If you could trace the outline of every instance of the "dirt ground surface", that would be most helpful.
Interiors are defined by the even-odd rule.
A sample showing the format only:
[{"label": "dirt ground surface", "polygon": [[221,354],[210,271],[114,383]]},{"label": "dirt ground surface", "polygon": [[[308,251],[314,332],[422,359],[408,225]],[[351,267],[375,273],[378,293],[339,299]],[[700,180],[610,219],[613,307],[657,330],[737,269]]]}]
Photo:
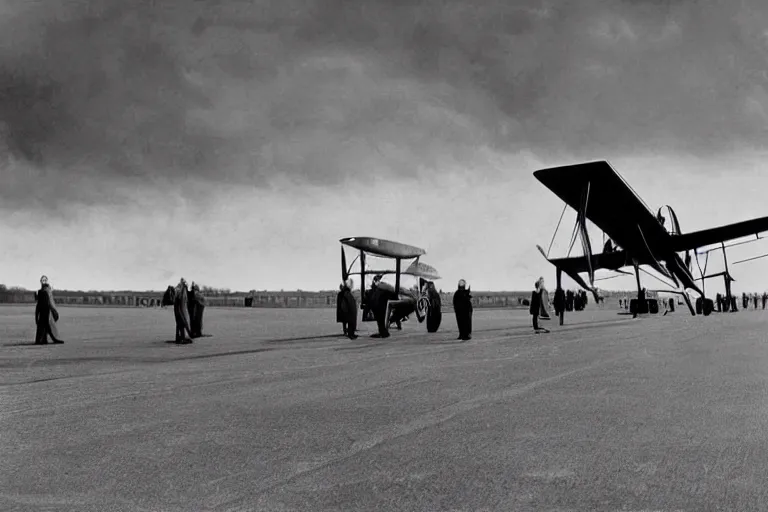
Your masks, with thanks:
[{"label": "dirt ground surface", "polygon": [[551,334],[533,334],[526,311],[477,310],[472,341],[460,342],[452,313],[445,313],[440,331],[431,335],[413,318],[386,340],[370,338],[376,324],[364,323],[357,341],[343,338],[333,310],[206,309],[204,331],[212,335],[189,345],[175,345],[172,310],[62,307],[59,328],[65,345],[34,346],[33,306],[0,306],[0,511],[542,511],[768,511],[768,310],[690,318],[686,311],[637,319],[597,309],[567,315],[565,327],[547,321]]}]

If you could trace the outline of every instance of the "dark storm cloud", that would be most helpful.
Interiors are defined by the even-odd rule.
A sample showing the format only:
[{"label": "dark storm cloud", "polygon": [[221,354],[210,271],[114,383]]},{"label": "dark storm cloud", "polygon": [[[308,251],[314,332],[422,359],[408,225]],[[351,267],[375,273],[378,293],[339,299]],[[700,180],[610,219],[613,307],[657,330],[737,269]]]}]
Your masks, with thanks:
[{"label": "dark storm cloud", "polygon": [[3,205],[19,206],[30,201],[112,201],[114,184],[147,185],[162,181],[182,186],[187,178],[267,187],[274,178],[324,185],[381,174],[402,178],[439,170],[446,159],[470,164],[480,145],[511,153],[521,150],[578,157],[606,150],[610,154],[650,147],[662,151],[700,152],[763,145],[768,108],[766,65],[766,9],[761,2],[666,2],[426,1],[360,0],[202,1],[176,0],[52,2],[5,2],[0,5],[4,42],[0,49],[0,146],[5,152],[1,169]]}]

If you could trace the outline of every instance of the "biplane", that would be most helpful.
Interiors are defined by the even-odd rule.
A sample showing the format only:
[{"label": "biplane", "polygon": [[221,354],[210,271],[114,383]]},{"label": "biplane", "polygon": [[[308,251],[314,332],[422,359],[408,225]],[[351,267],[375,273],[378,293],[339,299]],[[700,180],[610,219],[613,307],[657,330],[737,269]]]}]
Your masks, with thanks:
[{"label": "biplane", "polygon": [[[595,270],[604,269],[632,275],[621,269],[633,266],[638,288],[638,307],[645,302],[639,274],[642,265],[648,266],[675,284],[671,284],[658,279],[671,288],[669,292],[682,295],[692,315],[697,315],[689,297],[689,291],[699,294],[705,316],[712,312],[711,301],[707,301],[704,292],[704,281],[711,278],[724,277],[727,301],[730,305],[732,276],[729,271],[726,248],[763,239],[758,235],[768,230],[768,216],[684,234],[674,210],[668,205],[659,209],[656,215],[606,160],[585,163],[538,170],[532,174],[546,187],[565,202],[564,213],[568,206],[576,211],[577,217],[569,248],[569,256],[562,258],[550,258],[541,246],[536,246],[544,257],[556,267],[557,296],[562,293],[561,276],[563,272],[599,300],[598,290],[595,286]],[[706,275],[707,261],[702,269],[699,258],[700,253],[708,256],[713,250],[722,250],[725,266],[724,272]],[[587,219],[597,226],[607,238],[602,252],[594,253],[587,229]],[[584,256],[570,256],[577,237],[581,240]],[[701,275],[697,279],[692,275],[692,251]],[[753,238],[728,245],[724,242],[753,236]],[[562,213],[552,240],[553,241],[563,217]],[[564,313],[560,308],[560,322],[562,326]],[[580,276],[586,272],[589,284]],[[698,250],[709,246],[717,246],[703,251]],[[669,223],[663,213],[666,207]],[[736,263],[757,259],[751,258]]]},{"label": "biplane", "polygon": [[[342,279],[346,281],[350,275],[360,275],[362,321],[374,321],[373,311],[377,305],[366,299],[366,276],[395,275],[395,287],[381,281],[378,286],[389,291],[385,312],[385,327],[387,330],[392,322],[401,322],[411,314],[415,313],[420,324],[426,319],[428,332],[437,332],[441,319],[440,299],[433,285],[434,280],[441,279],[435,268],[420,261],[420,257],[427,253],[424,249],[397,242],[371,237],[352,237],[341,239],[341,261]],[[366,255],[395,260],[395,270],[378,270],[367,268],[366,263]],[[412,276],[418,278],[418,284],[415,288],[407,289],[400,286],[402,276]],[[347,266],[344,246],[357,250],[358,254],[349,266]],[[403,261],[413,260],[406,269],[402,270]],[[359,262],[359,271],[352,271],[355,262]]]}]

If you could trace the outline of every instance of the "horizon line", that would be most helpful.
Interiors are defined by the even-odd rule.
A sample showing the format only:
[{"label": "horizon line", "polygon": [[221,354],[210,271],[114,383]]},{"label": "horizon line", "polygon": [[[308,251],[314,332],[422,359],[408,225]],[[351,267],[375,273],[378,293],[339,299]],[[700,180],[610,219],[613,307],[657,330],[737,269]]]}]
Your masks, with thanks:
[{"label": "horizon line", "polygon": [[[216,292],[210,295],[223,295],[227,296],[248,294],[255,293],[337,293],[339,289],[322,289],[318,290],[298,289],[289,290],[283,289],[278,290],[256,289],[245,291],[229,291],[223,294],[214,288]],[[54,292],[63,293],[100,294],[118,294],[122,293],[139,294],[144,293],[161,294],[165,293],[165,290],[132,290],[128,289],[116,290],[84,290],[58,289],[54,288]],[[533,290],[484,290],[480,289],[473,292],[478,293],[492,293],[496,294],[505,293],[512,294],[529,293]],[[36,289],[29,289],[18,286],[6,286],[0,289],[0,293],[25,292],[36,292]],[[614,289],[601,289],[600,293],[636,293],[636,290]],[[577,288],[563,288],[564,291],[576,291],[581,289]],[[354,288],[353,291],[360,290],[360,288]],[[555,288],[548,290],[553,292]]]}]

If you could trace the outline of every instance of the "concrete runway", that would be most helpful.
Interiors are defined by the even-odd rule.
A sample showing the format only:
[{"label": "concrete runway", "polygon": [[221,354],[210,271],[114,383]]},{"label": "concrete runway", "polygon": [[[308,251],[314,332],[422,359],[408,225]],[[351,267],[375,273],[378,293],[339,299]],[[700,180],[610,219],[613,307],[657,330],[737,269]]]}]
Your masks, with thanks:
[{"label": "concrete runway", "polygon": [[333,310],[206,309],[205,331],[214,335],[187,346],[168,344],[174,333],[172,310],[61,307],[60,330],[66,345],[33,346],[33,307],[0,306],[0,511],[493,511],[649,511],[768,510],[768,343],[768,310],[690,318],[686,312],[636,319],[598,310],[573,313],[549,335],[533,335],[525,311],[476,311],[474,340],[459,343],[452,313],[445,314],[440,333],[430,334],[413,319],[386,341],[362,336],[354,341],[340,337]]}]

